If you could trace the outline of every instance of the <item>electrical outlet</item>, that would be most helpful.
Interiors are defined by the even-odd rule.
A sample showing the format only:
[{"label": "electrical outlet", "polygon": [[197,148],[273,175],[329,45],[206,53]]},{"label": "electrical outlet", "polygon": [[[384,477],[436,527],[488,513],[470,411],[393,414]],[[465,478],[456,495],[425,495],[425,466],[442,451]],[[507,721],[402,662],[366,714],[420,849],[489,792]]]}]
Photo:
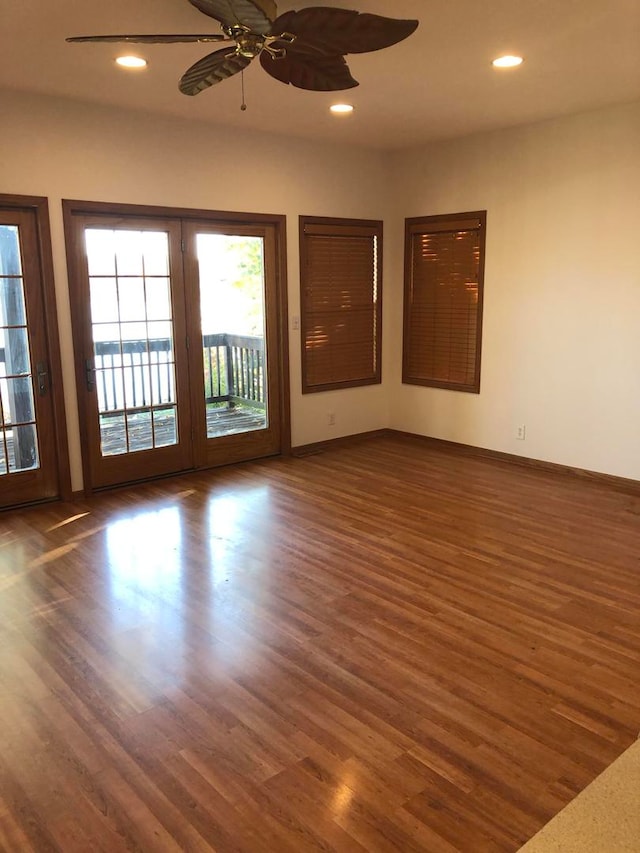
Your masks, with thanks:
[{"label": "electrical outlet", "polygon": [[519,440],[525,440],[526,436],[526,427],[524,424],[522,425],[517,426],[516,431],[516,439]]},{"label": "electrical outlet", "polygon": [[329,413],[327,416],[327,421],[329,426],[335,426],[336,420],[335,413]]}]

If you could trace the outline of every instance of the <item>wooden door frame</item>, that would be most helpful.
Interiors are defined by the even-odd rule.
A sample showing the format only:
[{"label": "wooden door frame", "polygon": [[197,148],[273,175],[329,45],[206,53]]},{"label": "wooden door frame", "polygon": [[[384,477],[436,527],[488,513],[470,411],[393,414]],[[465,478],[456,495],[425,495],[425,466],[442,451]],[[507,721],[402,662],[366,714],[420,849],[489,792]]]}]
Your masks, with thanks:
[{"label": "wooden door frame", "polygon": [[59,498],[64,501],[71,501],[72,495],[68,439],[58,321],[48,200],[47,197],[7,194],[0,194],[0,208],[7,211],[26,211],[34,214],[41,285],[42,302],[49,363],[49,392],[52,404],[53,415],[54,439]]},{"label": "wooden door frame", "polygon": [[[157,220],[178,219],[191,222],[218,222],[230,226],[236,225],[265,224],[274,226],[276,247],[275,282],[277,294],[277,334],[278,346],[276,355],[279,378],[280,390],[281,455],[288,456],[291,452],[290,388],[289,365],[287,266],[286,235],[286,216],[279,214],[253,213],[199,209],[63,199],[62,203],[65,239],[68,257],[74,242],[74,217],[80,215],[101,215],[121,218],[124,223],[129,218],[159,219]],[[81,423],[83,477],[85,494],[91,495],[89,463],[86,431]],[[76,353],[75,363],[78,388],[84,380],[84,367]]]}]

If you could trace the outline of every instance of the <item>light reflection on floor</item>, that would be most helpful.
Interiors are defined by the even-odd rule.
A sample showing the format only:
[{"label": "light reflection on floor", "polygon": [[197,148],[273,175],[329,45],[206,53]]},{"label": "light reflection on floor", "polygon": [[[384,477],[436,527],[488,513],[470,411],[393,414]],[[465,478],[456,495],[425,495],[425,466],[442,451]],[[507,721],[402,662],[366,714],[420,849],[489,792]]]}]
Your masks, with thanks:
[{"label": "light reflection on floor", "polygon": [[[198,668],[201,674],[252,668],[255,639],[248,628],[253,609],[263,593],[264,577],[254,576],[255,550],[267,547],[265,530],[268,525],[268,490],[267,486],[210,497],[205,510],[206,524],[196,526],[205,539],[193,540],[184,525],[182,501],[113,521],[105,526],[106,564],[106,589],[109,595],[109,617],[115,646],[143,676],[166,687],[169,681],[178,686],[193,668]],[[247,536],[247,516],[255,517],[256,525]]]},{"label": "light reflection on floor", "polygon": [[208,526],[210,571],[212,581],[215,585],[228,581],[230,576],[233,553],[237,545],[236,536],[239,517],[242,510],[242,502],[233,496],[223,496],[211,500],[209,504]]},{"label": "light reflection on floor", "polygon": [[[259,665],[254,657],[255,639],[252,633],[252,613],[263,592],[265,578],[251,571],[255,553],[263,554],[267,545],[267,536],[263,531],[269,505],[269,487],[263,486],[210,497],[207,508],[208,572],[210,603],[205,615],[210,634],[218,640],[215,651],[216,662],[229,670],[248,672]],[[256,518],[256,524],[248,528],[247,517]]]},{"label": "light reflection on floor", "polygon": [[[256,519],[256,527],[264,516],[263,507],[268,506],[268,486],[243,491],[238,494],[228,494],[212,498],[208,505],[209,512],[208,521],[210,571],[212,582],[216,584],[228,581],[234,572],[246,570],[242,560],[254,547],[267,547],[266,537],[262,542],[256,534],[257,542],[246,538],[246,518],[253,515]],[[241,528],[244,532],[241,538],[239,534]]]},{"label": "light reflection on floor", "polygon": [[160,690],[168,683],[181,683],[184,673],[186,653],[184,632],[189,618],[184,612],[183,572],[188,565],[188,557],[184,552],[182,507],[171,505],[137,514],[107,524],[105,534],[107,565],[106,579],[112,635],[110,642],[138,678]]},{"label": "light reflection on floor", "polygon": [[180,643],[183,619],[181,614],[182,594],[182,573],[185,556],[182,552],[182,521],[180,507],[170,506],[157,510],[143,512],[107,525],[106,536],[107,566],[111,617],[116,631],[125,631],[141,627],[150,628],[152,633],[171,637],[172,643]]},{"label": "light reflection on floor", "polygon": [[83,518],[89,515],[89,512],[82,512],[70,517],[63,520],[47,528],[47,532],[51,532],[55,530],[59,529]]}]

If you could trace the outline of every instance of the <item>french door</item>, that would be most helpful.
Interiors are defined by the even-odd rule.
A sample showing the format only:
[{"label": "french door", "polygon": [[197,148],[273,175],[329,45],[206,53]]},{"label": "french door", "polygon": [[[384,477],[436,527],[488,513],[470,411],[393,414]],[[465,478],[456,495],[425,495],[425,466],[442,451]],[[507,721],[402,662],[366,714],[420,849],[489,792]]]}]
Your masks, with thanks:
[{"label": "french door", "polygon": [[[66,435],[61,401],[60,367],[51,277],[45,274],[51,260],[46,199],[0,195],[0,508],[54,498],[69,490]],[[55,407],[53,389],[57,396]]]},{"label": "french door", "polygon": [[186,222],[183,228],[187,302],[191,309],[190,375],[203,380],[192,383],[192,412],[196,424],[194,449],[197,467],[206,467],[275,454],[281,450],[282,430],[280,411],[280,371],[278,367],[278,293],[274,284],[276,264],[276,234],[274,225],[264,224],[241,226],[237,224]]},{"label": "french door", "polygon": [[86,483],[92,489],[150,477],[276,454],[282,450],[282,325],[277,224],[268,221],[255,223],[138,215],[129,206],[125,215],[85,210],[89,203],[65,202],[65,213]]}]

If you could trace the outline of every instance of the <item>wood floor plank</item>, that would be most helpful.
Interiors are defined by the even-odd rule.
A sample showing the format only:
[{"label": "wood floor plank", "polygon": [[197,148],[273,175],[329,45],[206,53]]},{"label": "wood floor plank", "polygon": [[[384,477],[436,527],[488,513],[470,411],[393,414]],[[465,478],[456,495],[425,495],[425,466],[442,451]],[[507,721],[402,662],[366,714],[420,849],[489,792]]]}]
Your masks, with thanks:
[{"label": "wood floor plank", "polygon": [[640,675],[640,497],[606,484],[464,455],[404,437],[380,436],[304,458],[268,460],[132,487],[73,504],[56,504],[0,515],[0,851],[202,851],[268,853],[420,851],[424,853],[513,853],[628,746],[640,731],[639,681]]}]

